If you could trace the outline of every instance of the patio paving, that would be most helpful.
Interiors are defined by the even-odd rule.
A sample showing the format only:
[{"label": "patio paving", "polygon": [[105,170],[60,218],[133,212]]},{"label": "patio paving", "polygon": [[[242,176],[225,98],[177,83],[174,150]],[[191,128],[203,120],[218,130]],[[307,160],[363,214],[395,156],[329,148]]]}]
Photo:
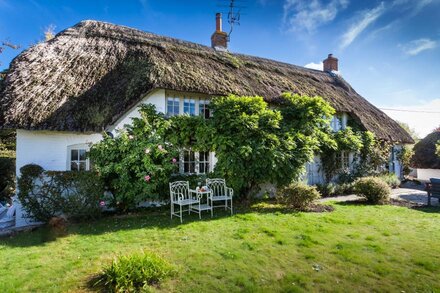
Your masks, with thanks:
[{"label": "patio paving", "polygon": [[[422,190],[417,189],[403,188],[399,188],[397,189],[393,189],[391,194],[391,198],[400,200],[404,200],[420,204],[426,205],[428,197],[427,196],[427,192]],[[346,196],[340,196],[323,198],[318,201],[322,203],[330,201],[339,201],[337,202],[346,201],[352,201],[361,199],[361,197],[354,195],[348,195]],[[434,206],[440,206],[438,199],[432,198],[430,203]]]}]

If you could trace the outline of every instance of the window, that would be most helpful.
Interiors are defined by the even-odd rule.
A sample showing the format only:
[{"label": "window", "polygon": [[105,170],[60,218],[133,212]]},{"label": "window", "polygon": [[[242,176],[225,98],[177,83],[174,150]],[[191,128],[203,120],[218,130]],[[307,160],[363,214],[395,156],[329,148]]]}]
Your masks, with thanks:
[{"label": "window", "polygon": [[204,119],[208,119],[210,116],[209,101],[204,99],[200,99],[199,102],[199,114],[200,116],[206,118]]},{"label": "window", "polygon": [[185,114],[189,114],[191,116],[195,116],[196,112],[195,111],[195,99],[184,98],[184,107],[183,111]]},{"label": "window", "polygon": [[204,152],[195,152],[191,150],[184,150],[181,155],[180,162],[181,167],[180,168],[180,172],[186,174],[204,174],[209,173],[210,169],[210,154],[208,151]]},{"label": "window", "polygon": [[344,151],[341,154],[341,164],[343,169],[348,169],[350,166],[349,153]]},{"label": "window", "polygon": [[180,100],[179,98],[175,97],[168,97],[167,100],[167,115],[170,116],[174,116],[179,114]]},{"label": "window", "polygon": [[338,131],[342,129],[342,119],[341,119],[342,117],[338,115],[337,115],[333,116],[333,117],[331,121],[331,127],[333,130],[334,131]]},{"label": "window", "polygon": [[350,163],[349,152],[344,151],[340,151],[342,152],[337,153],[335,158],[336,162],[339,162],[339,167],[342,169],[349,169],[350,165]]},{"label": "window", "polygon": [[209,173],[209,152],[200,152],[199,155],[199,169],[198,173],[200,174],[204,174]]},{"label": "window", "polygon": [[70,152],[70,170],[73,171],[84,171],[89,170],[88,161],[87,157],[86,156],[86,149],[71,149]]},{"label": "window", "polygon": [[183,160],[183,172],[186,173],[196,173],[195,167],[196,165],[195,154],[196,153],[190,150],[186,150],[184,151]]}]

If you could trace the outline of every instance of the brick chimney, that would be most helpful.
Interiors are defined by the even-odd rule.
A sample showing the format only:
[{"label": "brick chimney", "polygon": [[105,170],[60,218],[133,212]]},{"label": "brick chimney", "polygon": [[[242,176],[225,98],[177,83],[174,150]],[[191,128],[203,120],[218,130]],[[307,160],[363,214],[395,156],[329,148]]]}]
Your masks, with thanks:
[{"label": "brick chimney", "polygon": [[333,58],[333,54],[329,54],[327,59],[323,60],[323,70],[326,71],[330,72],[333,71],[338,71],[338,59],[334,57]]},{"label": "brick chimney", "polygon": [[222,14],[217,12],[216,17],[216,30],[211,37],[211,44],[212,48],[213,48],[220,51],[227,51],[228,35],[227,33],[222,31]]}]

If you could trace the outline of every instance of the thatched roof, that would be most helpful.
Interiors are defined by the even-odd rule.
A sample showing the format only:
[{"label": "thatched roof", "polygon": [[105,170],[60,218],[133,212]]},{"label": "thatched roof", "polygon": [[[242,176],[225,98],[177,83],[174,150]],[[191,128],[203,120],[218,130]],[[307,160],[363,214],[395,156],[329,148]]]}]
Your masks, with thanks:
[{"label": "thatched roof", "polygon": [[439,140],[440,142],[440,129],[428,135],[417,143],[414,147],[414,154],[411,160],[411,164],[413,168],[432,169],[440,169],[440,157],[436,153],[436,145]]},{"label": "thatched roof", "polygon": [[404,142],[412,142],[411,137],[394,121],[359,95],[340,77],[328,73],[261,58],[244,55],[218,52],[209,47],[140,31],[135,29],[96,21],[83,21],[57,35],[54,39],[34,46],[20,54],[11,64],[10,71],[5,82],[6,86],[1,98],[4,127],[33,129],[80,131],[100,131],[115,121],[147,93],[158,88],[218,95],[234,94],[263,96],[267,101],[276,101],[280,94],[287,91],[314,96],[319,95],[328,100],[337,111],[348,112],[364,127],[383,139]]}]

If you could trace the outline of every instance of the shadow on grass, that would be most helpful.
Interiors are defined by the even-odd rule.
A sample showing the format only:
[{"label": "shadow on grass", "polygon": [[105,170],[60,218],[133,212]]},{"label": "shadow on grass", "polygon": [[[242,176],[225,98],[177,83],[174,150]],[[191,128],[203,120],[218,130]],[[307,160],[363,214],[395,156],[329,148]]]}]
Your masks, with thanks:
[{"label": "shadow on grass", "polygon": [[[202,219],[199,219],[199,215],[194,213],[183,213],[183,224],[177,216],[170,219],[169,205],[164,207],[148,208],[124,214],[108,214],[98,219],[68,224],[67,229],[61,233],[47,225],[25,232],[18,232],[17,234],[2,238],[0,238],[0,245],[16,247],[25,247],[45,245],[60,238],[72,235],[98,235],[117,232],[122,230],[126,231],[130,230],[147,229],[176,229],[195,222],[202,221],[206,222],[211,221],[215,221],[231,217],[230,211],[226,211],[222,208],[215,208],[212,219],[209,212],[202,213]],[[299,213],[299,211],[295,211],[272,201],[260,201],[251,203],[247,202],[237,204],[234,208],[234,215],[243,215],[251,213],[268,214],[272,213],[293,214]]]}]

